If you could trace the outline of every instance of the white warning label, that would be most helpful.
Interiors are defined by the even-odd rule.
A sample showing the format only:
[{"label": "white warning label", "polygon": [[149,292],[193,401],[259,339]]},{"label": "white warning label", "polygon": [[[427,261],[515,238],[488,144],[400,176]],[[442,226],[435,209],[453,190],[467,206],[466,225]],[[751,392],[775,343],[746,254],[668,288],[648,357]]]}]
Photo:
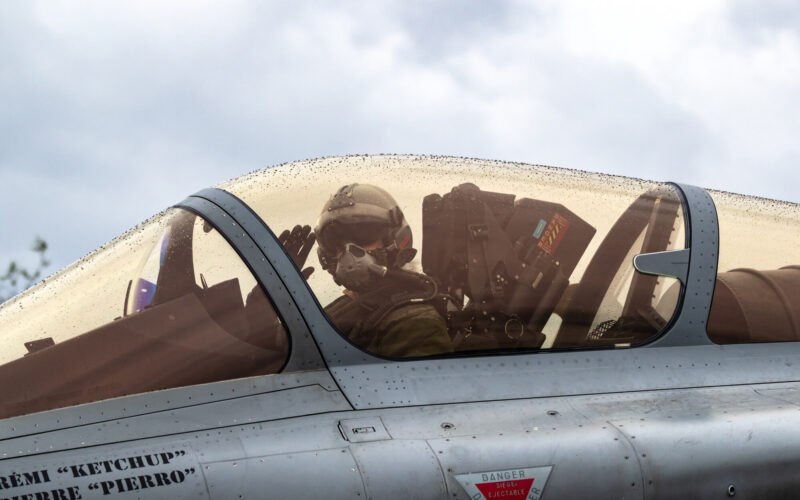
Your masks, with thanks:
[{"label": "white warning label", "polygon": [[538,500],[541,496],[551,470],[553,466],[544,466],[532,468],[521,468],[461,474],[456,474],[455,478],[473,500],[490,500],[494,499],[511,500]]}]

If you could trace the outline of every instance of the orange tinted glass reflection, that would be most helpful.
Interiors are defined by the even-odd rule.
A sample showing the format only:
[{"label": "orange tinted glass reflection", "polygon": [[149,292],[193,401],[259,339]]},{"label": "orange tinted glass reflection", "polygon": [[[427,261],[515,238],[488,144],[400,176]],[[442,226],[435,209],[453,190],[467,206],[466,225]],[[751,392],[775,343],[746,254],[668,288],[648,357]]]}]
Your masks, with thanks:
[{"label": "orange tinted glass reflection", "polygon": [[279,166],[245,176],[220,186],[247,202],[276,234],[299,225],[321,232],[310,257],[300,267],[316,267],[308,282],[334,326],[353,344],[376,355],[396,358],[448,354],[460,351],[548,349],[554,347],[579,347],[642,342],[655,337],[674,314],[681,286],[674,279],[636,274],[631,261],[636,254],[684,248],[683,213],[673,189],[657,183],[554,168],[459,158],[400,156],[325,158]]},{"label": "orange tinted glass reflection", "polygon": [[239,257],[219,233],[194,214],[174,209],[124,236],[0,309],[6,361],[0,366],[0,418],[137,393],[274,372],[282,368],[287,352],[288,339],[269,301]]}]

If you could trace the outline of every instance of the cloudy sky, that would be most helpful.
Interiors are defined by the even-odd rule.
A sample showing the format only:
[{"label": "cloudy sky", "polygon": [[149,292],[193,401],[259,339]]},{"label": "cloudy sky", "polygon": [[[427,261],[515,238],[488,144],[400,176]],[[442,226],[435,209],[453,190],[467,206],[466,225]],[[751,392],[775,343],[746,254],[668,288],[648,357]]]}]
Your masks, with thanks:
[{"label": "cloudy sky", "polygon": [[800,203],[800,183],[794,169],[800,162],[800,4],[793,1],[744,0],[667,2],[617,1],[386,1],[362,2],[132,1],[128,2],[4,0],[0,6],[0,265],[25,257],[35,234],[49,241],[55,268],[68,264],[142,220],[199,189],[256,169],[291,160],[354,153],[430,153],[528,162],[660,180],[672,180]]}]

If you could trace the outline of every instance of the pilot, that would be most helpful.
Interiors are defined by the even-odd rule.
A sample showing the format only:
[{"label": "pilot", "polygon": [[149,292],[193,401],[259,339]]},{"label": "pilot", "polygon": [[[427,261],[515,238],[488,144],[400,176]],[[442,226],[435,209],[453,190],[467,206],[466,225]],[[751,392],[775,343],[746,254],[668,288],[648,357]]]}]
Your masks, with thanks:
[{"label": "pilot", "polygon": [[[291,234],[294,244],[288,243],[286,231],[280,240],[301,269],[315,234],[318,245],[318,256],[322,268],[330,273],[336,283],[344,287],[343,295],[325,307],[325,312],[334,324],[351,342],[372,353],[387,357],[415,357],[451,352],[453,348],[443,316],[435,306],[439,297],[435,283],[427,276],[404,269],[417,253],[412,247],[412,232],[399,206],[390,194],[377,186],[365,184],[350,184],[340,188],[324,205],[315,229],[295,227]],[[310,276],[311,268],[303,270],[304,277]]]}]

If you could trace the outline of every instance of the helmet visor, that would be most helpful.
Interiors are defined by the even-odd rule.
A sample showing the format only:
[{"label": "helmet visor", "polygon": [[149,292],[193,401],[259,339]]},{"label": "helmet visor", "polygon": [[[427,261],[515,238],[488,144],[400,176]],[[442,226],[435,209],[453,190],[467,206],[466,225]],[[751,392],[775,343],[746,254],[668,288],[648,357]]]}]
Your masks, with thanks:
[{"label": "helmet visor", "polygon": [[373,222],[361,223],[345,224],[334,221],[324,227],[318,237],[319,244],[326,250],[330,252],[336,252],[344,249],[347,243],[354,243],[363,247],[371,245],[378,242],[385,243],[384,239],[389,235],[390,229],[386,224]]}]

